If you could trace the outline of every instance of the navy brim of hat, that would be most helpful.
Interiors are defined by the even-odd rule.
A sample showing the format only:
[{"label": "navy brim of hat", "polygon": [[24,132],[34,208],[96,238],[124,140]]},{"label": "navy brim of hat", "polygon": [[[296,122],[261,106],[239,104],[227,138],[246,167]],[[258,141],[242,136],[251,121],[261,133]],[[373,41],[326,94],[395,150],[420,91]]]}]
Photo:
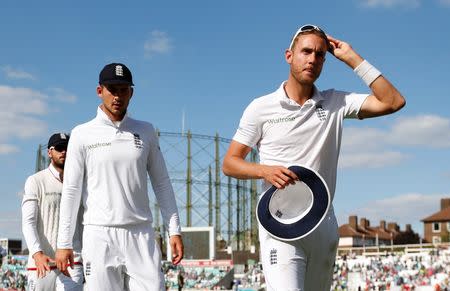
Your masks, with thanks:
[{"label": "navy brim of hat", "polygon": [[122,84],[126,84],[131,86],[135,86],[134,85],[133,83],[126,80],[120,80],[116,79],[114,80],[106,80],[101,83],[101,84],[108,85]]},{"label": "navy brim of hat", "polygon": [[304,184],[311,190],[312,196],[312,204],[308,211],[301,218],[296,221],[292,221],[285,223],[274,217],[269,209],[269,205],[273,195],[278,191],[282,191],[273,186],[263,193],[258,202],[256,209],[256,215],[258,220],[261,225],[269,234],[278,239],[286,241],[291,241],[300,239],[308,235],[318,227],[324,218],[329,208],[331,202],[329,191],[325,181],[318,173],[311,169],[301,166],[292,166],[288,168],[295,173]]},{"label": "navy brim of hat", "polygon": [[68,140],[59,140],[61,141],[54,142],[52,146],[67,145],[68,145]]}]

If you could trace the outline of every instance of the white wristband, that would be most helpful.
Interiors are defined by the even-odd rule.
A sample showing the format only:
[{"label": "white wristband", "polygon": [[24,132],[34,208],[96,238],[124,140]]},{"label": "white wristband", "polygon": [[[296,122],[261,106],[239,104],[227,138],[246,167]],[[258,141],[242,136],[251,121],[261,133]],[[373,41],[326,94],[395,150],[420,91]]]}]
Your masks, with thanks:
[{"label": "white wristband", "polygon": [[368,61],[365,60],[357,66],[354,70],[354,71],[364,82],[367,86],[370,86],[375,79],[377,79],[381,74],[381,72],[371,65]]}]

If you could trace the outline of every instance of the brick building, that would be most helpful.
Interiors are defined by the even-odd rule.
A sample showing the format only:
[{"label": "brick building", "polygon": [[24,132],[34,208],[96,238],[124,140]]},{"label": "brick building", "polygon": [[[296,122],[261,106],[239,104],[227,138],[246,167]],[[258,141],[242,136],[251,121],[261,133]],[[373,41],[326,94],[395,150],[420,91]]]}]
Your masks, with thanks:
[{"label": "brick building", "polygon": [[401,231],[397,223],[391,222],[387,224],[385,220],[381,220],[379,226],[371,226],[369,220],[365,218],[361,218],[359,225],[358,222],[358,217],[355,215],[349,217],[349,223],[339,226],[339,233],[340,237],[339,246],[354,247],[400,244],[412,244],[419,243],[419,235],[413,231],[410,224],[407,224],[405,231]]},{"label": "brick building", "polygon": [[425,241],[429,243],[433,243],[450,242],[450,198],[442,198],[441,201],[441,210],[435,213],[430,216],[421,220],[424,224],[424,237]]}]

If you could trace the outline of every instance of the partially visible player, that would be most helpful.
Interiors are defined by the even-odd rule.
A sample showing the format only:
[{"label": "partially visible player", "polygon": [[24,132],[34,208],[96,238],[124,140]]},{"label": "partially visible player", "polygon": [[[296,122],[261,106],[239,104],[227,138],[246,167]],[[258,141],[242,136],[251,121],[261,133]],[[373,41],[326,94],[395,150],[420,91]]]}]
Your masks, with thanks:
[{"label": "partially visible player", "polygon": [[76,226],[77,231],[73,237],[72,235],[75,254],[75,262],[73,268],[68,268],[64,275],[57,270],[54,262],[56,247],[60,205],[64,167],[69,136],[63,133],[55,133],[50,138],[48,142],[48,156],[50,159],[50,165],[45,169],[36,173],[28,178],[25,185],[25,192],[22,204],[22,223],[23,233],[29,250],[28,273],[28,290],[34,291],[35,290],[49,291],[56,290],[82,290],[83,278],[83,272],[80,254],[81,250],[81,244],[80,225]]},{"label": "partially visible player", "polygon": [[105,66],[100,73],[96,91],[102,102],[97,109],[97,116],[93,120],[73,128],[68,149],[69,153],[66,166],[61,206],[61,214],[56,261],[58,268],[64,271],[68,262],[72,264],[73,257],[72,253],[73,245],[70,238],[73,234],[78,206],[82,200],[84,208],[83,222],[84,226],[82,255],[84,260],[86,284],[89,290],[134,290],[164,290],[164,278],[161,268],[161,256],[152,225],[152,215],[149,204],[147,174],[149,177],[169,233],[174,265],[178,264],[183,256],[183,245],[176,201],[154,127],[150,123],[130,118],[127,113],[128,104],[133,94],[132,74],[124,64],[112,63]]},{"label": "partially visible player", "polygon": [[[274,92],[253,100],[244,112],[236,133],[224,159],[223,169],[225,174],[238,178],[263,178],[266,188],[272,185],[282,189],[300,178],[286,167],[293,165],[302,165],[314,169],[323,177],[333,199],[335,190],[337,166],[341,142],[344,118],[362,119],[390,114],[399,110],[405,105],[405,100],[399,92],[378,70],[365,60],[347,43],[325,34],[322,29],[314,25],[304,25],[295,33],[288,48],[285,52],[285,59],[290,68],[287,80]],[[259,234],[261,249],[261,257],[268,290],[294,290],[321,291],[330,290],[334,262],[339,238],[336,218],[332,205],[325,217],[317,228],[304,238],[287,242],[276,239],[261,227]],[[321,91],[314,84],[321,74],[328,50],[331,55],[355,71],[371,90],[370,94],[360,94],[332,89]],[[258,146],[260,164],[247,162],[245,158],[253,146]]]}]

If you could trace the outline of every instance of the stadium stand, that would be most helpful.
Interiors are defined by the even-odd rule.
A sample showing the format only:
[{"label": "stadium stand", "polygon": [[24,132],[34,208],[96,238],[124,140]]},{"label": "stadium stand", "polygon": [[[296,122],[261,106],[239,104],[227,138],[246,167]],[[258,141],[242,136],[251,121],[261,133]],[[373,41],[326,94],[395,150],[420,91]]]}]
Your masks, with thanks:
[{"label": "stadium stand", "polygon": [[27,256],[5,256],[2,261],[0,272],[0,290],[17,290],[24,291],[27,284],[26,268],[27,260]]},{"label": "stadium stand", "polygon": [[[334,272],[332,290],[392,290],[439,291],[450,290],[450,250],[448,244],[447,246],[414,252],[390,253],[380,253],[376,256],[367,256],[354,253],[337,257]],[[216,264],[212,262],[205,264],[173,266],[167,261],[163,266],[168,290],[226,290],[255,291],[265,290],[264,276],[260,264],[256,263],[245,267],[242,272],[234,273],[234,268],[239,266]],[[0,291],[8,290],[25,290],[26,284],[26,256],[9,256],[4,259],[0,269]],[[222,280],[231,274],[235,275],[233,284],[226,288]]]}]

